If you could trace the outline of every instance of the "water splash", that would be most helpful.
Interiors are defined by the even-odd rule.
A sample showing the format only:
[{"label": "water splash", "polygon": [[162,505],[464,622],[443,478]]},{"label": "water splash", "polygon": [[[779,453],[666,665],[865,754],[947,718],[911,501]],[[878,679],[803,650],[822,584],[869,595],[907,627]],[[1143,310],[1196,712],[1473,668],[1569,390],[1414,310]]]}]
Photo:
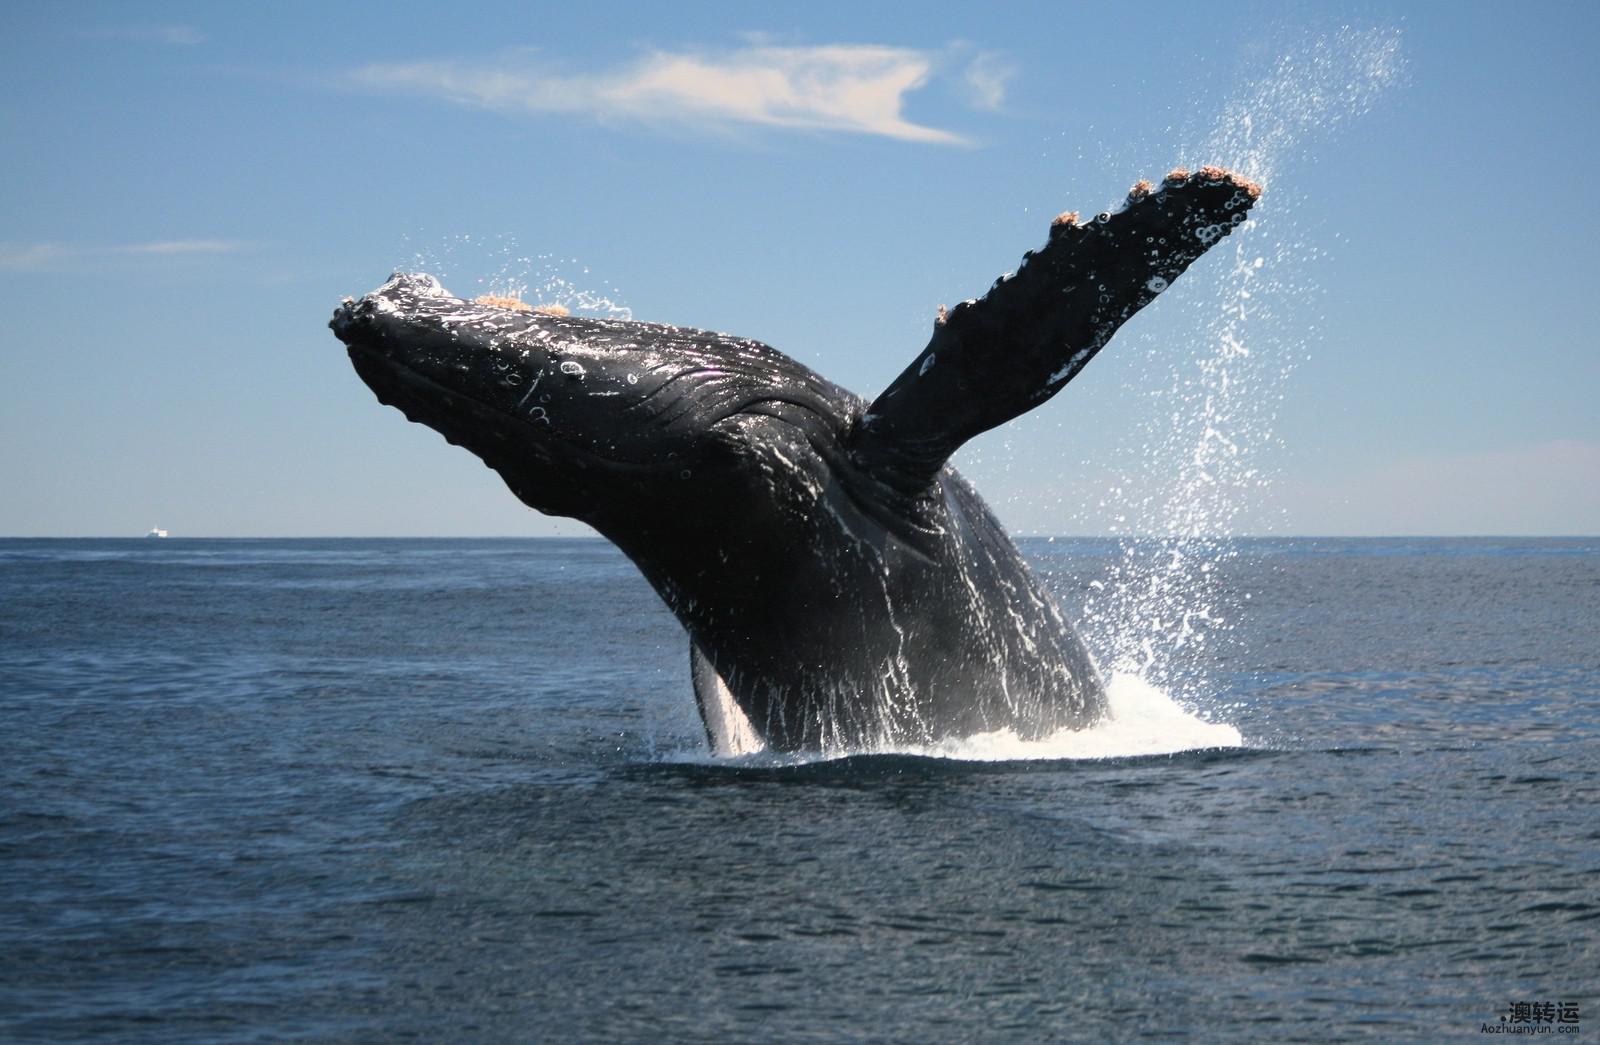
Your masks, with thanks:
[{"label": "water splash", "polygon": [[1207,721],[1143,679],[1130,674],[1116,674],[1108,681],[1108,716],[1092,728],[1081,730],[1066,729],[1039,739],[1025,739],[1008,729],[924,745],[900,745],[832,750],[819,753],[762,753],[730,759],[713,757],[702,749],[653,753],[658,760],[774,768],[825,763],[867,755],[899,755],[969,762],[1090,760],[1165,755],[1194,750],[1238,748],[1245,745],[1238,728],[1226,723]]},{"label": "water splash", "polygon": [[1266,192],[1251,218],[1221,249],[1229,257],[1205,325],[1187,357],[1174,362],[1173,344],[1143,341],[1151,372],[1169,374],[1143,424],[1135,429],[1131,464],[1100,505],[1114,516],[1113,531],[1128,538],[1106,580],[1092,587],[1082,612],[1087,634],[1113,672],[1135,675],[1187,702],[1200,704],[1214,687],[1205,680],[1250,595],[1227,586],[1225,565],[1242,553],[1235,537],[1241,519],[1253,516],[1251,528],[1272,532],[1275,520],[1258,512],[1273,478],[1262,457],[1278,445],[1274,430],[1285,384],[1316,331],[1304,323],[1304,302],[1320,293],[1310,271],[1325,253],[1295,227],[1295,196],[1284,173],[1326,144],[1343,125],[1369,111],[1403,73],[1398,31],[1345,29],[1304,43],[1275,60],[1266,74],[1250,81],[1225,105],[1213,129],[1179,153],[1180,165],[1219,164],[1264,184]]},{"label": "water splash", "polygon": [[1211,131],[1179,156],[1191,166],[1214,162],[1268,186],[1285,167],[1309,158],[1351,121],[1369,113],[1380,98],[1402,80],[1405,67],[1397,28],[1346,28],[1304,41],[1276,59],[1267,73],[1250,81],[1227,103]]},{"label": "water splash", "polygon": [[895,752],[977,761],[1096,759],[1170,754],[1190,750],[1241,747],[1244,742],[1239,730],[1231,724],[1207,721],[1138,675],[1114,673],[1107,684],[1108,716],[1086,730],[1063,730],[1039,740],[1024,740],[1011,731],[1003,730],[945,742],[922,749]]},{"label": "water splash", "polygon": [[573,313],[609,319],[632,320],[632,309],[620,303],[621,293],[617,288],[591,289],[592,271],[578,259],[550,254],[524,255],[513,238],[505,235],[481,236],[461,234],[414,246],[408,236],[404,240],[411,257],[404,267],[417,271],[427,271],[451,287],[459,285],[464,296],[473,297],[485,294],[518,298],[534,305],[561,305]]}]

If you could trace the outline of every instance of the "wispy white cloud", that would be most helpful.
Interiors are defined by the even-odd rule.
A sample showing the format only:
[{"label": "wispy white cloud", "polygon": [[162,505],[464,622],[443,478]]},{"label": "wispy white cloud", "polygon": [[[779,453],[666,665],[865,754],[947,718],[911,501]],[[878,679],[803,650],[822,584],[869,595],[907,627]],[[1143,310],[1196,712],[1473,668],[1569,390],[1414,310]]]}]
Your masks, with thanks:
[{"label": "wispy white cloud", "polygon": [[992,52],[979,52],[965,67],[962,78],[970,104],[979,109],[996,111],[1004,102],[1009,81],[1016,75],[1016,68],[999,54]]},{"label": "wispy white cloud", "polygon": [[41,271],[65,268],[88,261],[143,256],[168,256],[231,253],[246,249],[251,245],[241,241],[202,239],[186,239],[115,245],[71,245],[49,242],[27,243],[0,243],[0,271]]},{"label": "wispy white cloud", "polygon": [[[920,143],[965,145],[962,135],[907,120],[903,112],[906,96],[926,85],[942,57],[938,53],[875,45],[782,46],[759,44],[723,51],[654,51],[630,64],[595,74],[564,74],[544,65],[532,54],[485,62],[443,61],[363,66],[349,75],[359,86],[442,97],[452,102],[506,112],[585,114],[596,118],[679,123],[723,128],[739,124],[852,132]],[[1003,95],[1003,76],[991,69],[978,72],[979,96],[996,104]]]},{"label": "wispy white cloud", "polygon": [[141,26],[105,26],[85,30],[84,35],[92,38],[120,40],[143,43],[154,43],[178,46],[192,46],[204,43],[207,38],[200,30],[188,25],[145,25]]},{"label": "wispy white cloud", "polygon": [[117,253],[153,254],[231,253],[244,249],[248,245],[240,241],[197,239],[158,241],[104,249]]}]

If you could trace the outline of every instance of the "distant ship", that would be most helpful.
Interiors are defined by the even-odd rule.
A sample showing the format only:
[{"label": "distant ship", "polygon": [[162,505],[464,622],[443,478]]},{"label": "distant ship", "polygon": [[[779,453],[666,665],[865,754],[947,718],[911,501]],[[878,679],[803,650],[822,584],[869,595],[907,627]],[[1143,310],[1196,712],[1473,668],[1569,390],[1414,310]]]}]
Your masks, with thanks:
[{"label": "distant ship", "polygon": [[167,530],[159,528],[152,528],[146,535],[147,538],[166,538],[170,535]]}]

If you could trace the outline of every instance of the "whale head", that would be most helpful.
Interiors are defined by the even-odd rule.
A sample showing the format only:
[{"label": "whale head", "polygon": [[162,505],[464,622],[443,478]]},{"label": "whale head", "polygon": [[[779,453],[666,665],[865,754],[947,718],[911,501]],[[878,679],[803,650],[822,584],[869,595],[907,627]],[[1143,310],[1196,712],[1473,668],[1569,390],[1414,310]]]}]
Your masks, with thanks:
[{"label": "whale head", "polygon": [[345,299],[329,324],[346,347],[355,369],[380,400],[482,458],[525,504],[543,512],[582,519],[622,544],[632,528],[670,525],[672,505],[692,505],[701,513],[720,491],[736,499],[750,482],[785,483],[799,496],[826,483],[828,470],[845,459],[838,449],[863,402],[760,342],[673,326],[544,314],[456,297],[430,275],[399,273],[360,300]]}]

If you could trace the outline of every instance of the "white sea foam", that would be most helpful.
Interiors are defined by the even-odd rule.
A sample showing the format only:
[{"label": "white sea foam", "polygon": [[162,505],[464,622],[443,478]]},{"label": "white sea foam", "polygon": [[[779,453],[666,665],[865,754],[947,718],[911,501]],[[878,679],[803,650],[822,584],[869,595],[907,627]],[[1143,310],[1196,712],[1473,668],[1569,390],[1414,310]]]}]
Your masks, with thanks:
[{"label": "white sea foam", "polygon": [[1002,730],[922,747],[903,747],[884,750],[879,753],[911,754],[968,761],[1047,760],[1097,759],[1169,754],[1189,750],[1241,747],[1245,743],[1238,729],[1229,723],[1209,721],[1142,678],[1129,674],[1114,674],[1107,685],[1108,715],[1099,724],[1084,730],[1065,729],[1038,740],[1024,740],[1011,730]]},{"label": "white sea foam", "polygon": [[664,761],[755,768],[779,768],[820,764],[861,756],[911,756],[965,762],[1054,761],[1091,760],[1168,755],[1188,751],[1246,747],[1241,731],[1227,722],[1213,721],[1135,674],[1113,674],[1107,685],[1108,714],[1099,723],[1085,730],[1064,729],[1044,738],[1029,740],[1008,729],[925,745],[891,745],[812,752],[783,753],[766,751],[729,758],[698,749],[658,754]]}]

